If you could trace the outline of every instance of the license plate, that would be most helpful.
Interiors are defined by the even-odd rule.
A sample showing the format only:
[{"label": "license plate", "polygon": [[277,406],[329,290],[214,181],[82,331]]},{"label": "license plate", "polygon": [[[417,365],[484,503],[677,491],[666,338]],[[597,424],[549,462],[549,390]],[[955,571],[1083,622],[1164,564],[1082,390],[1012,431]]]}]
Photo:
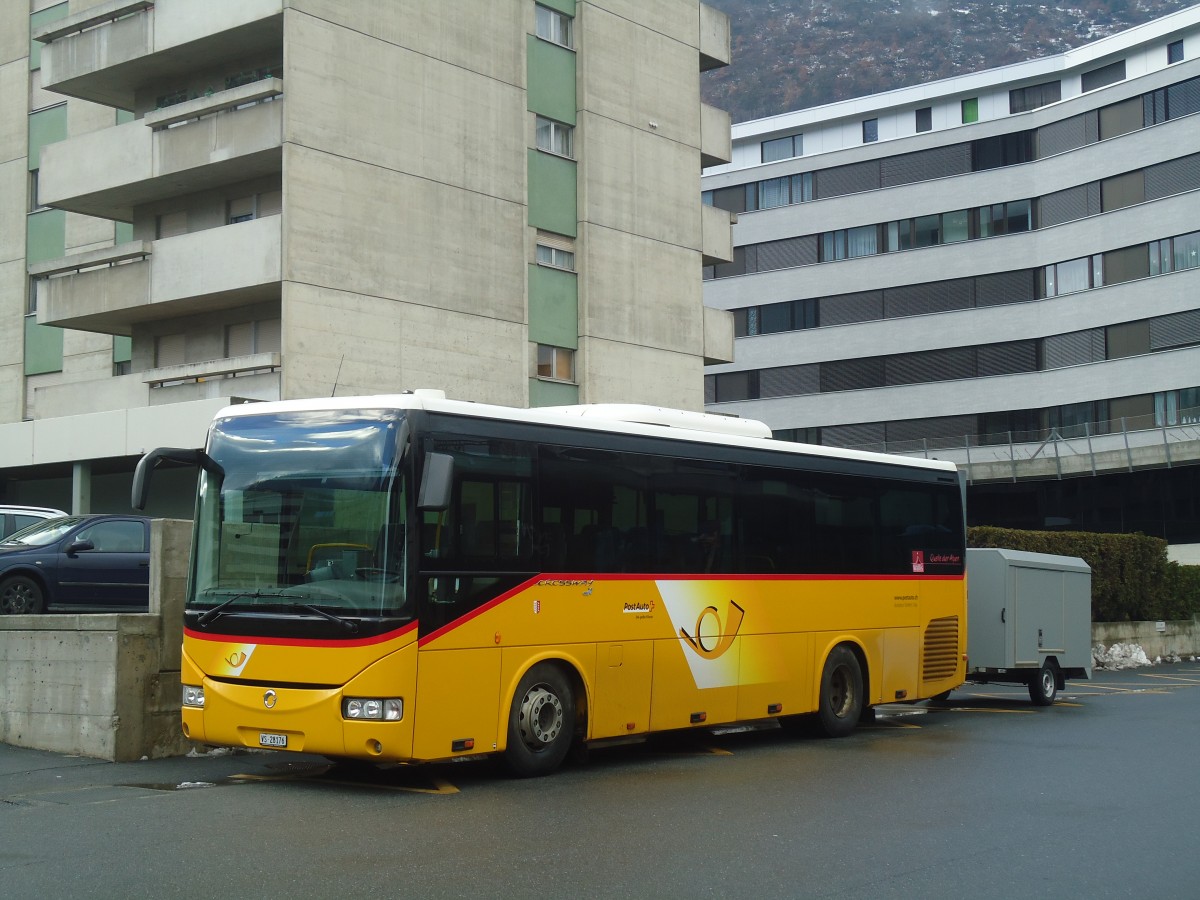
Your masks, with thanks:
[{"label": "license plate", "polygon": [[260,746],[276,748],[287,748],[287,735],[283,734],[267,733],[260,733],[259,738]]}]

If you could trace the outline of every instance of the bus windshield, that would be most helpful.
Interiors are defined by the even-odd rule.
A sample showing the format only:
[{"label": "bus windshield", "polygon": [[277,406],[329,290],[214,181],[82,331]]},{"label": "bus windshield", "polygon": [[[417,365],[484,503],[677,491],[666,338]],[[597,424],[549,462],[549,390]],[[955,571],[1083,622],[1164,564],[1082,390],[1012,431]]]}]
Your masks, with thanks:
[{"label": "bus windshield", "polygon": [[412,616],[405,594],[405,480],[402,467],[404,418],[395,411],[338,409],[230,417],[213,424],[208,452],[219,468],[202,472],[197,515],[193,575],[187,606],[203,624],[219,615],[251,611],[312,615],[348,624],[353,616]]}]

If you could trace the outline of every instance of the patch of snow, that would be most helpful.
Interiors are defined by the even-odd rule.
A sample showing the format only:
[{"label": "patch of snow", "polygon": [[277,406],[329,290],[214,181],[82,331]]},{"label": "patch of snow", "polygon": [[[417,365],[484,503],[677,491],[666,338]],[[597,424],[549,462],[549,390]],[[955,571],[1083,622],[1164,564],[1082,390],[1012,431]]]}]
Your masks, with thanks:
[{"label": "patch of snow", "polygon": [[1097,644],[1092,648],[1094,667],[1118,670],[1148,666],[1156,664],[1149,659],[1141,646],[1136,644],[1128,644],[1118,642],[1107,648],[1102,644]]},{"label": "patch of snow", "polygon": [[213,758],[233,754],[236,749],[228,747],[212,747],[205,751],[201,751],[193,747],[185,756],[189,758]]},{"label": "patch of snow", "polygon": [[207,782],[184,782],[177,785],[176,789],[178,790],[198,788],[215,787],[215,783]]}]

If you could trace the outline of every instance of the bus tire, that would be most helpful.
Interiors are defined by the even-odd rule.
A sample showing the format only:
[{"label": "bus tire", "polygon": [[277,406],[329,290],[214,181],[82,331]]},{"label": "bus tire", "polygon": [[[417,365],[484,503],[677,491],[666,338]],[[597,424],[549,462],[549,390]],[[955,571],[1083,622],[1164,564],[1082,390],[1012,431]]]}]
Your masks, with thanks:
[{"label": "bus tire", "polygon": [[832,650],[827,659],[821,677],[818,716],[821,731],[827,736],[833,738],[846,736],[854,730],[862,713],[863,703],[863,677],[858,657],[848,646],[840,645]]},{"label": "bus tire", "polygon": [[561,765],[569,750],[574,736],[575,716],[574,696],[570,683],[559,667],[551,663],[539,663],[531,668],[521,680],[514,695],[509,715],[507,745],[504,755],[504,762],[512,773],[519,777],[536,777],[551,773]]},{"label": "bus tire", "polygon": [[1058,674],[1053,663],[1046,662],[1039,670],[1035,677],[1030,681],[1028,686],[1030,698],[1033,704],[1039,706],[1050,706],[1056,701],[1058,690]]}]

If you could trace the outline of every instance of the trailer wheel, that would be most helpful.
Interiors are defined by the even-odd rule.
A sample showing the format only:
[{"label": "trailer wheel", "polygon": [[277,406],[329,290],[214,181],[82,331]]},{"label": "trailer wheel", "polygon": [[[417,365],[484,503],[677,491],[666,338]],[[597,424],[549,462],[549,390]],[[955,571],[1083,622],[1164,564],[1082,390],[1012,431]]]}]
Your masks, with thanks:
[{"label": "trailer wheel", "polygon": [[1050,706],[1055,702],[1058,691],[1058,677],[1056,668],[1052,663],[1046,662],[1041,668],[1035,677],[1028,685],[1030,698],[1033,704],[1039,706]]},{"label": "trailer wheel", "polygon": [[863,681],[861,667],[854,652],[844,645],[833,648],[826,661],[821,678],[818,718],[822,731],[829,737],[841,737],[850,734],[854,729],[862,713],[863,705]]}]

